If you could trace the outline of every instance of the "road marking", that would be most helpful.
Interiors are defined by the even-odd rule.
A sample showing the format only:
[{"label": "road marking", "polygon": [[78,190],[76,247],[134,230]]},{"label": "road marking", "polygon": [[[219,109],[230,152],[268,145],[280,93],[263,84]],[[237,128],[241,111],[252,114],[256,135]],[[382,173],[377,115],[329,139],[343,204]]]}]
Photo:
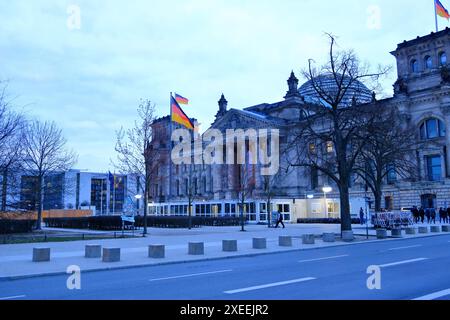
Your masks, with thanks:
[{"label": "road marking", "polygon": [[413,300],[421,301],[425,301],[434,300],[445,296],[449,296],[450,294],[450,289],[446,289],[448,290],[445,290],[434,293],[427,295],[414,299]]},{"label": "road marking", "polygon": [[234,294],[238,293],[251,291],[263,289],[273,287],[286,285],[296,283],[304,282],[314,280],[316,280],[316,278],[308,277],[306,278],[296,279],[288,281],[279,282],[266,284],[264,285],[255,286],[244,288],[226,291],[223,293],[228,294]]},{"label": "road marking", "polygon": [[152,282],[156,281],[159,281],[175,279],[182,278],[192,277],[206,275],[216,274],[221,273],[231,272],[234,270],[220,270],[218,271],[206,272],[202,273],[190,274],[177,276],[161,278],[152,279],[148,280]]},{"label": "road marking", "polygon": [[414,248],[422,247],[424,245],[412,245],[414,246],[410,246],[400,247],[388,249],[387,251],[391,251],[400,250]]},{"label": "road marking", "polygon": [[428,258],[417,258],[419,259],[414,259],[401,261],[392,263],[385,264],[383,265],[379,265],[380,268],[383,268],[395,266],[406,264],[428,260]]},{"label": "road marking", "polygon": [[347,257],[350,255],[338,255],[340,256],[335,256],[320,258],[315,259],[303,260],[297,261],[300,263],[312,262],[316,261],[320,261],[333,259],[344,258],[342,257]]},{"label": "road marking", "polygon": [[24,298],[27,296],[25,295],[18,295],[18,296],[2,297],[0,297],[0,300],[10,300],[15,299]]}]

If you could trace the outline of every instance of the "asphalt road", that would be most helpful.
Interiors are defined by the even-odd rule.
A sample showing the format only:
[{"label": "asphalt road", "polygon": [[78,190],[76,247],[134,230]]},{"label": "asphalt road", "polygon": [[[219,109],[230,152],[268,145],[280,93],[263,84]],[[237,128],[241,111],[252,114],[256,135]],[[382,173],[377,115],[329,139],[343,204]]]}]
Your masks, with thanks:
[{"label": "asphalt road", "polygon": [[[69,275],[41,277],[0,282],[0,300],[40,299],[69,299],[182,300],[326,300],[375,300],[379,299],[396,300],[426,299],[431,300],[450,299],[450,234],[434,237],[361,244],[313,250],[222,260],[97,272],[81,274],[81,290],[68,290],[66,284]],[[381,289],[368,290],[367,279],[371,276],[367,272],[368,266],[378,266],[380,271]]]}]

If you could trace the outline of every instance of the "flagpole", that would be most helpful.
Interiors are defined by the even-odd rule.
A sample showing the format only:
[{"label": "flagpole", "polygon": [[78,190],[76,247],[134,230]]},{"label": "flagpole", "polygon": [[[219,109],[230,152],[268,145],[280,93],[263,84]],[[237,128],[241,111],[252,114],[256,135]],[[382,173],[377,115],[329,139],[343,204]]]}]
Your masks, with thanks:
[{"label": "flagpole", "polygon": [[116,197],[115,199],[116,187],[116,175],[114,171],[113,180],[113,214],[114,216],[116,212],[115,211]]},{"label": "flagpole", "polygon": [[169,148],[169,198],[168,200],[170,201],[172,197],[172,161],[171,157],[172,145],[172,140],[171,140],[173,132],[173,126],[172,115],[173,117],[172,110],[172,92],[170,92],[170,125]]},{"label": "flagpole", "polygon": [[433,0],[434,6],[435,16],[435,20],[436,32],[438,32],[439,31],[438,26],[437,7],[436,9],[437,5],[436,0]]}]

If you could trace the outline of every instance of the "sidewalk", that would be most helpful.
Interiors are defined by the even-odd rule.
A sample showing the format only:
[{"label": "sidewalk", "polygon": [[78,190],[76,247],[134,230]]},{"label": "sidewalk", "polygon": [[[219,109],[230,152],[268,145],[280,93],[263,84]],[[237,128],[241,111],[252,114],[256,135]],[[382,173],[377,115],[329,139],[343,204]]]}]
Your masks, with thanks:
[{"label": "sidewalk", "polygon": [[[339,240],[334,243],[324,243],[321,239],[317,239],[315,245],[303,245],[300,237],[304,234],[321,235],[325,232],[340,234],[340,225],[296,225],[286,225],[286,229],[270,229],[265,226],[250,225],[245,227],[246,232],[240,232],[240,227],[207,227],[191,230],[181,229],[158,229],[148,228],[149,234],[146,238],[116,239],[85,241],[22,244],[0,245],[0,280],[43,275],[66,273],[67,267],[71,265],[76,265],[80,267],[82,272],[89,271],[153,265],[228,258],[242,256],[284,252],[295,250],[314,249],[333,246],[350,245]],[[98,259],[84,259],[84,245],[93,243],[98,244],[104,247],[121,247],[121,261],[116,263],[105,263]],[[35,263],[31,262],[33,247],[46,247],[51,248],[51,262]],[[149,244],[162,244],[166,246],[166,259],[148,259],[148,248]],[[188,242],[205,242],[205,256],[191,256],[187,255]],[[238,252],[234,253],[222,252],[222,240],[238,240]],[[267,238],[267,250],[252,249],[252,239],[255,237]],[[354,232],[357,237],[355,243],[367,241],[365,236],[366,230],[364,226],[354,225]],[[278,246],[278,236],[293,236],[293,247],[284,248]],[[404,236],[404,238],[431,236],[436,234]],[[374,240],[375,230],[369,230],[370,240]]]}]

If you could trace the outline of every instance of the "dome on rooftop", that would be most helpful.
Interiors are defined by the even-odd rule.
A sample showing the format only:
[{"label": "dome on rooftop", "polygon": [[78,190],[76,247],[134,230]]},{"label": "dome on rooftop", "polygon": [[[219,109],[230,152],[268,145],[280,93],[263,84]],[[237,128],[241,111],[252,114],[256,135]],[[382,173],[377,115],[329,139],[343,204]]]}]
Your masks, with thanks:
[{"label": "dome on rooftop", "polygon": [[[364,84],[359,81],[355,80],[344,95],[342,101],[340,105],[341,107],[350,106],[352,103],[353,99],[355,99],[357,104],[362,104],[371,102],[373,98],[372,93]],[[338,90],[338,86],[332,74],[318,76],[314,81],[317,85],[329,95],[333,97],[337,95]],[[320,96],[314,88],[312,79],[304,83],[299,89],[299,93],[304,97],[306,102],[319,103],[321,100]],[[350,83],[350,77],[346,76],[344,78],[344,84],[347,85]]]}]

